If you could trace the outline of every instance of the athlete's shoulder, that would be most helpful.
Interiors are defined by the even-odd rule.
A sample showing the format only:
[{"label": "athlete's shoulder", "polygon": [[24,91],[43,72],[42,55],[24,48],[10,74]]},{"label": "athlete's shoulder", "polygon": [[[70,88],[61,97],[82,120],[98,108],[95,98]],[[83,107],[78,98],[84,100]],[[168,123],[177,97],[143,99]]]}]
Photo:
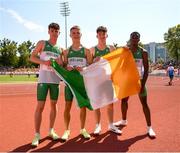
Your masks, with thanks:
[{"label": "athlete's shoulder", "polygon": [[81,46],[81,50],[82,50],[85,52],[90,50],[86,47],[82,45]]},{"label": "athlete's shoulder", "polygon": [[33,52],[42,52],[44,49],[45,45],[45,41],[43,40],[39,40],[36,45],[35,50],[34,48]]},{"label": "athlete's shoulder", "polygon": [[36,46],[44,46],[46,42],[45,40],[40,40],[38,41]]},{"label": "athlete's shoulder", "polygon": [[141,47],[143,46],[138,46],[139,49],[143,52],[149,53],[148,52],[145,48]]}]

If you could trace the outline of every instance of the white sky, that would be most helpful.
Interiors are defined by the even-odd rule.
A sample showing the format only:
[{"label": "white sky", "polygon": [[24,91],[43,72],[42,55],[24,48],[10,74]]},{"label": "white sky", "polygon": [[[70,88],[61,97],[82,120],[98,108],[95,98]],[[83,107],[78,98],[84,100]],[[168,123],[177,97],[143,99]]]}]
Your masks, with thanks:
[{"label": "white sky", "polygon": [[[95,46],[97,42],[96,35],[96,28],[101,25],[108,27],[108,36],[107,43],[109,44],[118,43],[118,45],[125,45],[127,40],[129,39],[129,35],[132,31],[136,31],[140,32],[141,36],[141,43],[158,42],[162,42],[164,41],[163,37],[164,33],[168,31],[168,28],[172,27],[180,23],[180,7],[179,0],[110,0],[69,0],[69,7],[71,11],[70,16],[67,18],[68,22],[68,47],[71,43],[71,39],[69,37],[69,29],[74,25],[79,25],[82,30],[82,44],[87,47]],[[0,39],[7,38],[11,40],[17,41],[19,43],[29,40],[35,43],[39,40],[47,40],[49,37],[47,33],[47,28],[49,23],[56,22],[60,24],[61,30],[61,34],[59,38],[58,42],[64,49],[65,45],[65,28],[64,17],[60,13],[60,2],[64,2],[61,0],[0,0]]]}]

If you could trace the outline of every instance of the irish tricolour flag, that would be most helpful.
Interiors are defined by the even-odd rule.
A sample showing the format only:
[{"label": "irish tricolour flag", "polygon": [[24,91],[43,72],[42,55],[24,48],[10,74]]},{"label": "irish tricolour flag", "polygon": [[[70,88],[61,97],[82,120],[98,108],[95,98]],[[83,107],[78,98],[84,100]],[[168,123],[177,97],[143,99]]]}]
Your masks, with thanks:
[{"label": "irish tricolour flag", "polygon": [[92,110],[105,106],[109,104],[117,101],[120,99],[139,93],[140,89],[140,79],[136,65],[133,57],[131,51],[127,48],[120,48],[104,56],[97,62],[92,64],[85,68],[84,68],[82,72],[74,71],[68,71],[62,67],[57,64],[53,59],[52,66],[56,72],[59,77],[69,86],[74,96],[79,107],[86,107]]}]

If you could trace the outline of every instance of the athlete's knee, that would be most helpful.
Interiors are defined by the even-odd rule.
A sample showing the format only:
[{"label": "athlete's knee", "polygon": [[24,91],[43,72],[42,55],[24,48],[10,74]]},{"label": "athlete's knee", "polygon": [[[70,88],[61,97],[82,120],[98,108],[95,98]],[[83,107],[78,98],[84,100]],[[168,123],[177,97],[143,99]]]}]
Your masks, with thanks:
[{"label": "athlete's knee", "polygon": [[84,113],[85,111],[86,113],[86,107],[81,107],[80,112]]},{"label": "athlete's knee", "polygon": [[57,105],[57,100],[51,100],[51,106],[54,107]]},{"label": "athlete's knee", "polygon": [[57,109],[57,103],[55,102],[51,102],[51,111],[56,111]]},{"label": "athlete's knee", "polygon": [[38,102],[36,109],[37,112],[42,112],[44,109],[45,102]]}]

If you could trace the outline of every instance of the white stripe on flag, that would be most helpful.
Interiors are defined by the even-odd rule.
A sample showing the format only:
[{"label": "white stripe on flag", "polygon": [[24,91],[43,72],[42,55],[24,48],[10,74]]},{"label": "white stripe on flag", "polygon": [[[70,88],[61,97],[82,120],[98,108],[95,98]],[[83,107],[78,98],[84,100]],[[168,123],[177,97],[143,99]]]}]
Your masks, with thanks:
[{"label": "white stripe on flag", "polygon": [[89,66],[85,69],[84,69],[82,73],[86,90],[86,91],[91,103],[91,107],[92,105],[93,109],[96,109],[117,101],[116,94],[115,96],[115,91],[113,85],[113,83],[111,79],[111,75],[112,73],[110,65],[108,61],[104,59],[101,59],[100,61]]}]

